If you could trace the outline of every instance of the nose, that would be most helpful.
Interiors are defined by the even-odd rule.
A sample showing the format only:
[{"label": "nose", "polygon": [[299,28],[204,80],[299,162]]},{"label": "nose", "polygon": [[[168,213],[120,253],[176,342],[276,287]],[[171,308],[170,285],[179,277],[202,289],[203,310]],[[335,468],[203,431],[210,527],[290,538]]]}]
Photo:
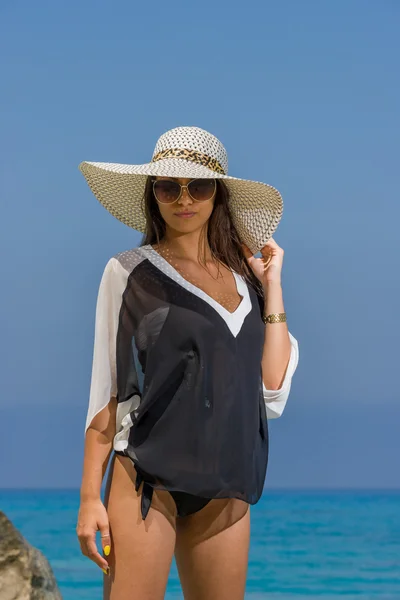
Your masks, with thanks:
[{"label": "nose", "polygon": [[178,203],[182,204],[183,203],[184,204],[185,202],[191,204],[193,203],[193,201],[188,192],[188,189],[186,185],[183,185],[182,188],[182,192],[180,197],[178,201]]}]

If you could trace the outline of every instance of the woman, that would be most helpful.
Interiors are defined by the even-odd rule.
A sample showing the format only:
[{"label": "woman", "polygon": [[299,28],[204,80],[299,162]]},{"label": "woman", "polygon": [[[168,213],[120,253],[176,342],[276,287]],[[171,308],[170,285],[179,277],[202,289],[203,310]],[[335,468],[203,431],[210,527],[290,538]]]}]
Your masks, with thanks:
[{"label": "woman", "polygon": [[[283,251],[271,237],[283,213],[280,193],[269,185],[228,177],[226,150],[218,139],[198,127],[178,127],[160,136],[150,163],[138,166],[83,162],[80,167],[97,199],[118,219],[144,234],[141,246],[112,256],[105,268],[98,293],[92,377],[86,428],[84,463],[77,531],[82,551],[105,571],[104,598],[154,600],[164,598],[173,553],[186,600],[242,600],[245,588],[250,530],[249,505],[257,503],[262,493],[268,458],[267,418],[281,415],[298,361],[298,341],[288,332],[282,297],[281,278]],[[105,502],[101,502],[100,487],[112,452]],[[101,532],[102,554],[96,548],[95,531]],[[261,249],[262,258],[253,257]]]}]

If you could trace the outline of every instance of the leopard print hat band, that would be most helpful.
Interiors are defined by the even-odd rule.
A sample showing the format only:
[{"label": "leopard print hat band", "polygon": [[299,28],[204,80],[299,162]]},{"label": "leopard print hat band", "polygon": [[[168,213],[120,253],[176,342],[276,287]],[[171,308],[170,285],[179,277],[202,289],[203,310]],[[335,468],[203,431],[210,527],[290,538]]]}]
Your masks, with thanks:
[{"label": "leopard print hat band", "polygon": [[179,158],[194,162],[201,165],[205,166],[218,173],[226,174],[218,160],[195,150],[172,148],[174,149],[167,149],[159,152],[152,158],[152,162],[156,162],[163,159],[173,157]]},{"label": "leopard print hat band", "polygon": [[214,135],[198,127],[177,127],[161,135],[156,144],[151,162],[139,165],[82,161],[79,167],[92,191],[101,204],[117,219],[141,233],[146,231],[146,219],[142,206],[142,202],[147,176],[161,176],[183,178],[215,178],[222,179],[228,189],[230,210],[236,228],[243,242],[255,253],[261,249],[273,234],[281,219],[283,211],[283,200],[278,190],[268,184],[228,176],[228,161],[226,149]]}]

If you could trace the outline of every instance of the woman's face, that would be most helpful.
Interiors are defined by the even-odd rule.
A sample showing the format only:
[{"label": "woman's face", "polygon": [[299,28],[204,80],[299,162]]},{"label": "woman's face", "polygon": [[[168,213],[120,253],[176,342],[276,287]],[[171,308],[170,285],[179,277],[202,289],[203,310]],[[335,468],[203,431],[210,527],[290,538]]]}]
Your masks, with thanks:
[{"label": "woman's face", "polygon": [[[167,225],[173,229],[182,232],[191,232],[203,226],[209,218],[212,212],[214,205],[216,190],[215,180],[195,180],[198,184],[198,188],[191,191],[209,199],[198,202],[189,195],[187,188],[183,188],[179,199],[174,202],[168,203],[157,201],[160,212]],[[168,182],[177,182],[184,186],[194,179],[186,178],[175,178],[156,176],[157,181],[165,181],[164,187],[158,192],[160,199],[176,196],[175,187],[171,186],[169,191],[168,187]]]}]

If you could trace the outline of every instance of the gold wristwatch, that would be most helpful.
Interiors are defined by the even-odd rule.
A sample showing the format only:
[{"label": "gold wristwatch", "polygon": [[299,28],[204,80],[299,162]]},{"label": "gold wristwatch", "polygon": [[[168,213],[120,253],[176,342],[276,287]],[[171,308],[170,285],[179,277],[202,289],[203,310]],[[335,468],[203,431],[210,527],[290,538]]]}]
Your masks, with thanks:
[{"label": "gold wristwatch", "polygon": [[284,312],[282,313],[272,313],[267,316],[265,315],[262,316],[262,319],[265,324],[267,323],[271,323],[286,322],[286,313]]}]

